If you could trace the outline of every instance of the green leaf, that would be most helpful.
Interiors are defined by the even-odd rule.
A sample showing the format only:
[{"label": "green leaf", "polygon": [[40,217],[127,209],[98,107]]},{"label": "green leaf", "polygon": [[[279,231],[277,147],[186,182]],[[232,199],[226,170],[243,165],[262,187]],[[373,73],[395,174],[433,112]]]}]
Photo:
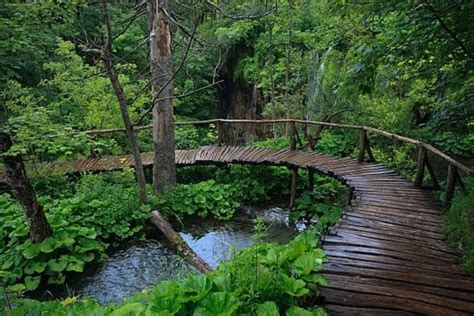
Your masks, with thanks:
[{"label": "green leaf", "polygon": [[200,302],[197,308],[194,313],[195,316],[214,316],[218,315],[223,316],[230,316],[235,314],[240,304],[237,298],[230,293],[222,292],[217,292],[209,295]]},{"label": "green leaf", "polygon": [[31,259],[35,257],[39,254],[40,250],[40,248],[38,244],[32,244],[28,246],[23,250],[23,256],[27,259]]},{"label": "green leaf", "polygon": [[312,253],[308,253],[300,256],[290,265],[290,268],[294,271],[299,275],[308,275],[318,266],[322,264],[322,261],[316,254]]},{"label": "green leaf", "polygon": [[18,284],[10,285],[8,288],[9,291],[14,292],[19,294],[19,293],[23,292],[26,288],[26,286],[25,285],[21,283],[16,283]]},{"label": "green leaf", "polygon": [[207,294],[211,289],[212,283],[206,275],[194,275],[186,279],[182,287],[183,296],[186,301],[196,302],[200,300],[207,295]]},{"label": "green leaf", "polygon": [[47,239],[40,243],[39,247],[41,252],[46,253],[50,253],[56,249],[58,247],[56,246],[55,245],[55,240],[52,238],[47,238]]},{"label": "green leaf", "polygon": [[301,278],[307,282],[320,285],[321,286],[326,286],[329,284],[327,280],[322,276],[318,274],[309,274],[311,275],[304,276]]},{"label": "green leaf", "polygon": [[258,305],[257,308],[256,312],[257,316],[279,316],[280,314],[277,306],[274,302],[270,301],[268,301],[264,303]]},{"label": "green leaf", "polygon": [[143,310],[143,305],[140,303],[128,303],[110,313],[110,316],[132,316],[139,315]]},{"label": "green leaf", "polygon": [[25,278],[25,282],[26,290],[31,291],[36,289],[39,285],[41,281],[41,276],[34,277],[28,276],[26,277]]},{"label": "green leaf", "polygon": [[201,195],[197,195],[194,199],[195,202],[199,204],[203,204],[206,203],[206,198],[205,196],[200,194]]},{"label": "green leaf", "polygon": [[74,262],[69,262],[66,269],[67,271],[82,272],[83,272],[84,264],[84,262],[80,261],[76,261]]},{"label": "green leaf", "polygon": [[303,308],[295,306],[291,306],[286,312],[286,315],[289,316],[315,316],[315,314],[311,311],[309,311]]},{"label": "green leaf", "polygon": [[67,260],[64,259],[62,255],[59,259],[52,259],[48,261],[48,266],[52,271],[57,272],[59,272],[64,271],[68,263]]},{"label": "green leaf", "polygon": [[305,288],[306,284],[303,280],[297,280],[286,275],[287,274],[280,273],[278,278],[282,287],[285,292],[286,293],[292,296],[301,296],[305,295],[309,293],[309,289]]}]

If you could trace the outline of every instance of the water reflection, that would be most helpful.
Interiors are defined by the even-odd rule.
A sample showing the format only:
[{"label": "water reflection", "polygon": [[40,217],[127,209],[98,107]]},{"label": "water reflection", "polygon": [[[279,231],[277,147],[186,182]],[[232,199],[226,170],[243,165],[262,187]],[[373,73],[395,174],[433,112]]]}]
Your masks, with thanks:
[{"label": "water reflection", "polygon": [[[119,251],[106,260],[100,267],[91,273],[83,273],[80,280],[75,280],[70,291],[74,294],[95,299],[102,303],[119,302],[135,293],[153,285],[162,280],[179,278],[196,271],[188,263],[157,241],[149,240],[131,243],[126,249]],[[258,209],[252,208],[246,208],[243,212],[238,213],[231,221],[203,221],[191,223],[186,223],[185,228],[180,234],[193,250],[201,256],[211,267],[216,268],[221,261],[231,259],[236,251],[252,245],[253,225],[251,219],[258,215],[263,217],[264,222],[268,225],[267,241],[283,243],[289,241],[302,228],[297,225],[290,225],[288,218],[288,211],[281,208]]]}]

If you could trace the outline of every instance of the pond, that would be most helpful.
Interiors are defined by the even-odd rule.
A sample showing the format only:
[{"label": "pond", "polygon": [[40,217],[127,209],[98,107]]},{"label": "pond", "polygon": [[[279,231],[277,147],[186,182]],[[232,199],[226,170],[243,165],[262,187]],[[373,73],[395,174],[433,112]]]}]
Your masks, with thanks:
[{"label": "pond", "polygon": [[[135,293],[153,285],[162,280],[181,278],[190,273],[198,273],[189,264],[157,240],[131,241],[120,250],[113,254],[103,263],[92,271],[87,271],[80,275],[80,279],[72,279],[62,295],[79,295],[84,298],[93,298],[102,303],[119,302]],[[252,219],[257,215],[262,217],[268,228],[266,241],[284,243],[293,238],[300,230],[304,229],[304,225],[300,223],[290,223],[288,216],[288,210],[277,207],[262,209],[249,207],[238,213],[229,221],[215,221],[209,220],[185,223],[185,227],[180,233],[182,237],[196,253],[202,257],[212,268],[216,268],[220,262],[231,259],[235,251],[251,246],[253,242],[252,237],[254,233]]]}]

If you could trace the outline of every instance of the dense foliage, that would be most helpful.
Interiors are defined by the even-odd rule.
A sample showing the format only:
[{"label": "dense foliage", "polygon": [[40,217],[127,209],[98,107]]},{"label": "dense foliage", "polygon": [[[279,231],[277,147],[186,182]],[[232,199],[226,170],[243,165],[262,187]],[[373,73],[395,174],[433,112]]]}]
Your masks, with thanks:
[{"label": "dense foliage", "polygon": [[[148,289],[119,305],[102,306],[91,300],[80,301],[75,298],[69,298],[63,301],[42,302],[24,299],[10,315],[22,315],[26,312],[33,315],[37,313],[78,315],[83,313],[99,315],[167,315],[238,315],[242,314],[277,315],[286,311],[287,315],[326,315],[322,309],[315,307],[303,308],[309,306],[315,306],[313,300],[321,285],[326,284],[326,280],[317,274],[326,258],[322,250],[316,248],[318,241],[314,232],[308,231],[301,234],[288,244],[284,245],[257,242],[254,246],[239,252],[233,260],[223,264],[214,272],[207,275],[194,275],[178,281],[162,281],[153,288]],[[260,225],[260,231],[256,236],[264,234]]]},{"label": "dense foliage", "polygon": [[[474,1],[420,0],[358,1],[300,0],[194,1],[171,1],[170,19],[173,37],[173,84],[175,121],[215,118],[295,118],[372,126],[425,141],[472,166],[474,154],[474,37],[471,33],[474,22]],[[92,148],[102,155],[130,153],[128,142],[123,132],[99,136],[70,133],[85,130],[124,127],[118,103],[101,59],[89,51],[100,48],[105,32],[103,15],[97,1],[0,1],[0,131],[10,135],[14,143],[9,155],[21,154],[32,171],[38,162],[72,160],[90,157]],[[151,208],[157,208],[171,219],[193,216],[230,220],[240,205],[287,198],[291,172],[284,168],[227,166],[217,169],[213,167],[191,168],[178,175],[185,181],[163,196],[152,198],[148,207],[139,205],[132,171],[108,175],[85,175],[80,180],[51,175],[45,169],[32,181],[54,234],[39,244],[30,242],[22,210],[9,194],[0,194],[0,278],[8,291],[21,293],[44,284],[61,284],[68,273],[80,273],[88,262],[104,258],[109,248],[126,239],[141,237]],[[120,306],[102,306],[90,301],[41,302],[23,301],[16,313],[26,309],[56,313],[89,313],[123,315],[133,310],[145,313],[159,309],[169,314],[193,311],[198,315],[243,313],[303,315],[304,297],[313,289],[305,282],[325,283],[309,272],[318,269],[323,255],[301,238],[287,246],[261,244],[241,253],[236,260],[223,266],[213,275],[189,278],[183,285],[172,282],[164,283]],[[149,71],[149,34],[146,7],[136,1],[113,1],[109,6],[114,39],[112,57],[125,93],[132,123],[142,125],[151,123],[151,115],[144,115],[151,105]],[[315,190],[306,193],[307,173],[302,171],[295,217],[314,221],[319,234],[339,218],[345,190],[340,183],[317,175]],[[467,197],[457,196],[446,218],[445,230],[452,245],[465,253],[466,266],[474,267],[473,199],[472,192]],[[302,147],[307,148],[312,137],[317,151],[338,157],[357,156],[358,136],[356,132],[339,129],[310,127],[299,131]],[[412,180],[416,167],[416,147],[369,134],[374,158]],[[280,149],[288,146],[288,126],[277,124],[249,132],[248,127],[238,126],[225,137],[228,142]],[[176,126],[175,139],[177,149],[187,149],[215,143],[217,139],[217,126]],[[141,151],[149,151],[153,148],[151,131],[141,130],[138,134]],[[433,159],[434,171],[444,178],[446,165]],[[308,266],[308,259],[317,259],[318,266]],[[265,293],[263,285],[274,291]]]},{"label": "dense foliage", "polygon": [[464,263],[467,269],[474,273],[474,184],[472,180],[468,185],[470,189],[470,193],[466,196],[459,194],[454,198],[452,205],[446,215],[446,219],[444,229],[448,237],[448,241],[454,249],[456,249],[464,253]]}]

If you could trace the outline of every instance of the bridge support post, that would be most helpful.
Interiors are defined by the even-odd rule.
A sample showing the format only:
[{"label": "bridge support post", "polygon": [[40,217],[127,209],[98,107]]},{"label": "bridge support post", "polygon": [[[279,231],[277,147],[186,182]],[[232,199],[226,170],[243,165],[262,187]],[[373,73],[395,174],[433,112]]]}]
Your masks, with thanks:
[{"label": "bridge support post", "polygon": [[415,179],[414,184],[416,188],[421,188],[423,184],[424,172],[426,161],[426,150],[423,146],[419,146],[421,147],[418,147],[418,152],[417,167]]},{"label": "bridge support post", "polygon": [[217,144],[218,146],[222,146],[224,142],[223,143],[223,139],[222,122],[219,120],[216,121],[217,140]]},{"label": "bridge support post", "polygon": [[298,178],[298,169],[296,166],[293,170],[291,186],[290,193],[290,200],[289,207],[291,211],[295,206],[296,194]]},{"label": "bridge support post", "polygon": [[358,161],[361,162],[363,162],[365,157],[364,158],[367,144],[366,142],[367,140],[366,134],[366,130],[362,128],[361,130],[360,128],[360,135],[359,152]]},{"label": "bridge support post", "polygon": [[290,124],[290,149],[295,151],[297,142],[296,135],[296,125],[294,121],[291,121]]},{"label": "bridge support post", "polygon": [[313,168],[309,168],[308,171],[308,183],[309,191],[313,191],[314,187],[314,170]]},{"label": "bridge support post", "polygon": [[458,174],[457,168],[453,165],[449,164],[447,177],[446,184],[445,200],[444,205],[446,208],[449,207],[454,196],[456,181]]}]

